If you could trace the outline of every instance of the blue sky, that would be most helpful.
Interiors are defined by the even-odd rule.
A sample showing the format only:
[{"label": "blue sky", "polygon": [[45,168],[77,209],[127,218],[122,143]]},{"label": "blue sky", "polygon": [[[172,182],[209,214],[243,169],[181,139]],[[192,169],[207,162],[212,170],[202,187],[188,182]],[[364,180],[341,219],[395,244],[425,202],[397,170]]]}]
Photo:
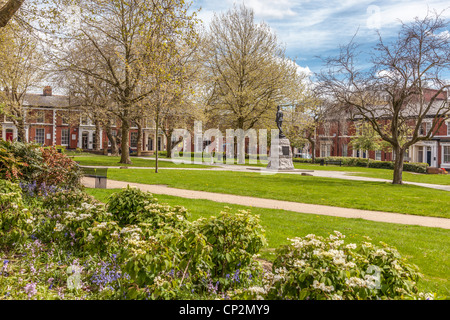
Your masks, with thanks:
[{"label": "blue sky", "polygon": [[339,1],[329,0],[221,0],[193,0],[192,9],[202,8],[199,15],[206,27],[215,13],[227,12],[235,3],[239,4],[243,2],[248,7],[254,9],[256,22],[264,21],[274,30],[278,37],[280,43],[285,45],[287,55],[308,71],[319,72],[322,66],[322,62],[317,56],[324,57],[337,54],[340,44],[347,44],[358,29],[356,41],[361,44],[363,49],[367,49],[376,44],[378,37],[375,30],[380,30],[383,39],[390,39],[398,33],[400,25],[399,19],[404,22],[412,21],[416,17],[423,18],[426,14],[428,8],[440,11],[447,9],[443,16],[450,19],[450,2],[446,0],[393,0],[389,1],[347,0]]}]

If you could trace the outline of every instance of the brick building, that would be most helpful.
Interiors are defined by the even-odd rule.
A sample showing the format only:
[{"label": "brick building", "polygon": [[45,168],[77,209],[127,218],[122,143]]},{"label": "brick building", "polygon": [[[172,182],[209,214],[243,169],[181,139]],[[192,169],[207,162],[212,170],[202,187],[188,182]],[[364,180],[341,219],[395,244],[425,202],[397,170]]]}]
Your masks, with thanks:
[{"label": "brick building", "polygon": [[[85,150],[93,150],[96,128],[89,117],[70,107],[71,103],[69,96],[53,95],[51,87],[45,87],[42,94],[26,94],[24,99],[23,106],[26,111],[25,122],[25,136],[27,142],[35,142],[47,146],[64,146],[68,149],[74,149],[79,148]],[[155,144],[155,126],[149,121],[143,131],[142,151],[147,152],[154,152],[157,146],[159,151],[166,150],[167,142],[161,131]],[[2,139],[12,141],[17,139],[18,135],[17,129],[13,122],[4,115],[0,119],[0,134]],[[138,128],[132,126],[129,133],[130,146],[132,150],[137,150],[138,142]],[[100,130],[100,145],[103,149],[110,145],[106,133]],[[112,134],[117,134],[120,129],[120,123],[118,120]]]},{"label": "brick building", "polygon": [[[373,151],[361,150],[354,150],[351,145],[351,141],[358,133],[358,127],[363,120],[357,119],[330,119],[324,122],[316,131],[315,139],[316,143],[315,157],[322,157],[332,156],[343,157],[350,157],[369,158],[374,160],[387,161],[394,161],[392,152],[386,152],[382,150]],[[436,113],[430,112],[430,114],[425,116],[419,134],[423,136],[430,130],[434,130],[440,126],[438,131],[433,138],[428,141],[419,141],[408,149],[405,154],[405,161],[428,163],[430,167],[450,169],[450,119],[444,114],[440,115],[438,123],[433,127],[433,121]],[[448,98],[446,93],[438,97],[438,103],[448,103]],[[431,89],[424,95],[427,100],[435,93]],[[390,120],[380,117],[379,122],[387,124]],[[415,126],[416,121],[413,116],[409,122],[412,127]]]}]

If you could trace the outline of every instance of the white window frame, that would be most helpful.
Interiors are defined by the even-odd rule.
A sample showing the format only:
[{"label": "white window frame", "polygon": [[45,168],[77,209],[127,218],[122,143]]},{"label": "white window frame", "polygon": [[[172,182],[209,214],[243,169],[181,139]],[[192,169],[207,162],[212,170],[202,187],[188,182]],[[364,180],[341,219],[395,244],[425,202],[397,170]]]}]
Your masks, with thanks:
[{"label": "white window frame", "polygon": [[326,157],[330,157],[331,155],[331,144],[329,144],[325,143],[320,145],[320,155],[322,158]]},{"label": "white window frame", "polygon": [[348,144],[342,144],[342,156],[344,157],[348,157]]},{"label": "white window frame", "polygon": [[[89,116],[85,115],[81,115],[80,122],[81,125],[84,126],[90,126],[91,124]],[[85,120],[87,121],[84,121]]]},{"label": "white window frame", "polygon": [[382,159],[382,151],[380,150],[375,150],[375,160],[377,161],[381,161]]},{"label": "white window frame", "polygon": [[[35,135],[35,142],[39,144],[44,145],[45,143],[45,129],[43,128],[36,128]],[[42,136],[42,142],[38,140],[38,137],[41,138],[41,135],[40,134],[38,135],[38,132],[42,132],[43,133]]]},{"label": "white window frame", "polygon": [[[70,137],[69,129],[62,129],[61,132],[61,145],[63,146],[67,146],[69,145],[69,141]],[[64,134],[65,133],[67,134]]]},{"label": "white window frame", "polygon": [[[138,132],[130,132],[130,147],[133,148],[137,148],[138,146],[138,141],[139,143],[138,136],[139,136]],[[135,142],[133,141],[135,138]]]},{"label": "white window frame", "polygon": [[[442,163],[446,164],[450,164],[450,145],[443,145],[442,148]],[[448,161],[445,161],[446,159],[446,149],[448,150],[447,153],[448,152],[447,156],[448,160],[447,158]]]}]

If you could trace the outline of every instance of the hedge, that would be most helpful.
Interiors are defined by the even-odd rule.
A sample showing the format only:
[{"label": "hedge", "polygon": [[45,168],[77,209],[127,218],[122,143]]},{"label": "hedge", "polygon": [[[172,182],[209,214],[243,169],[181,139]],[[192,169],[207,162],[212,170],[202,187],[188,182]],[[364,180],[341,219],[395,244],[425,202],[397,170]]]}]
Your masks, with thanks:
[{"label": "hedge", "polygon": [[[315,163],[320,163],[321,160],[328,161],[342,161],[342,166],[357,167],[367,167],[368,159],[357,158],[351,157],[330,157],[320,158],[320,157],[315,159]],[[426,173],[428,165],[427,163],[408,163],[404,163],[403,171],[421,173]],[[382,161],[370,160],[369,168],[388,169],[394,170],[394,163],[391,161]],[[299,163],[312,163],[312,159],[302,159],[296,158],[292,161]]]}]

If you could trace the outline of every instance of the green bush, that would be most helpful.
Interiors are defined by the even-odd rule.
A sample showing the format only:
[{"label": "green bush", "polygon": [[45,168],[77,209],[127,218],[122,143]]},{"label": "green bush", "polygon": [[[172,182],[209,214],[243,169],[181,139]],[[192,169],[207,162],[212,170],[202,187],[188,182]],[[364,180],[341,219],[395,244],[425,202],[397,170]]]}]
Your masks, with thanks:
[{"label": "green bush", "polygon": [[121,226],[122,225],[134,224],[138,222],[142,221],[144,208],[150,204],[155,202],[152,194],[148,192],[144,192],[137,188],[128,186],[120,192],[115,193],[108,198],[107,207],[108,212],[112,213]]},{"label": "green bush", "polygon": [[292,244],[280,247],[277,251],[272,273],[266,276],[264,288],[259,291],[269,299],[355,300],[364,299],[410,299],[431,298],[434,296],[419,294],[416,284],[420,277],[417,267],[408,263],[399,253],[396,249],[381,242],[381,247],[366,241],[358,245],[353,243],[345,245],[343,240],[345,236],[335,230],[335,234],[325,238],[313,235],[309,235],[303,238],[291,239]]},{"label": "green bush", "polygon": [[6,180],[0,180],[0,246],[9,246],[14,244],[17,245],[21,244],[27,239],[29,234],[32,230],[33,219],[28,209],[23,207],[22,193],[21,189],[18,185]]},{"label": "green bush", "polygon": [[50,210],[54,213],[61,213],[67,210],[72,207],[79,207],[84,203],[93,204],[97,202],[93,197],[84,192],[80,190],[62,190],[50,194],[46,197],[42,199],[42,208]]},{"label": "green bush", "polygon": [[249,267],[252,266],[253,258],[266,243],[263,229],[260,224],[260,220],[258,216],[251,215],[249,211],[240,210],[236,213],[231,213],[228,207],[217,216],[213,216],[208,219],[200,219],[195,222],[199,233],[205,236],[208,242],[212,247],[212,254],[213,267],[211,271],[212,278],[219,280],[221,284],[225,287],[232,282],[232,276],[237,271],[241,273]]},{"label": "green bush", "polygon": [[0,144],[0,177],[6,179],[20,181],[26,184],[34,184],[37,190],[42,187],[55,186],[74,189],[80,187],[81,170],[75,162],[64,154],[58,152],[54,147],[44,148],[35,144],[2,141]]},{"label": "green bush", "polygon": [[[315,163],[321,163],[321,161],[341,161],[343,166],[356,167],[367,167],[368,159],[359,158],[351,157],[330,157],[320,158],[320,157],[315,159]],[[426,173],[427,171],[428,164],[424,163],[409,163],[405,162],[404,165],[403,170],[409,172]],[[394,163],[391,161],[382,161],[370,160],[369,164],[369,168],[389,169],[394,170]],[[295,158],[292,162],[303,163],[312,163],[312,159],[303,159]]]}]

